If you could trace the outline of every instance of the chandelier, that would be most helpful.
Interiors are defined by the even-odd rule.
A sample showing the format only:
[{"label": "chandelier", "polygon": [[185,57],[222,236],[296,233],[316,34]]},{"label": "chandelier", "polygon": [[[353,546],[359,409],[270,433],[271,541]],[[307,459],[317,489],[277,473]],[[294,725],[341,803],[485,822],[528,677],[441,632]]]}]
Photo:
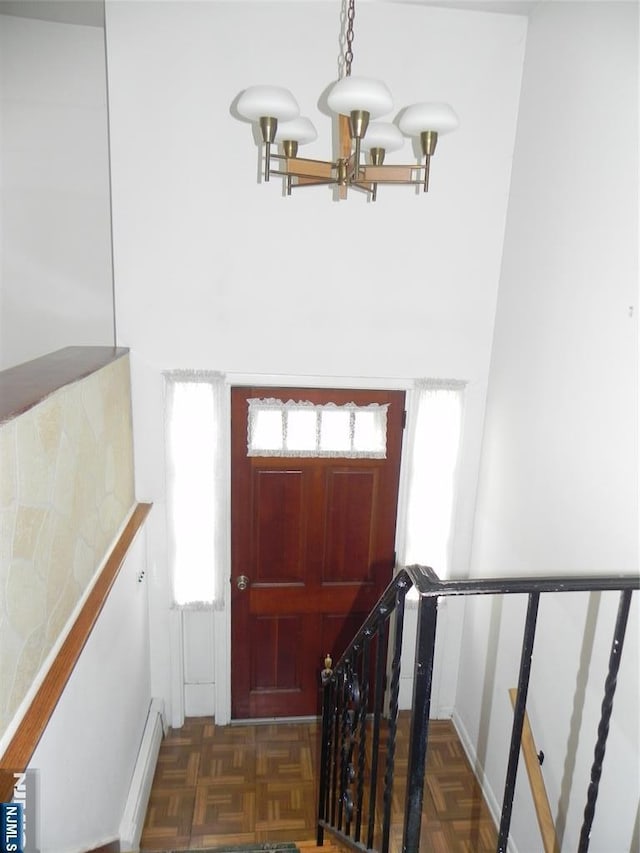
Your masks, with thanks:
[{"label": "chandelier", "polygon": [[[297,102],[289,90],[278,86],[262,85],[251,86],[242,92],[237,103],[237,111],[244,118],[259,124],[264,154],[262,174],[265,183],[274,175],[284,178],[287,196],[294,187],[328,185],[338,186],[338,198],[346,198],[348,187],[364,191],[375,201],[379,184],[395,184],[421,186],[426,193],[429,186],[430,159],[434,154],[439,135],[456,129],[459,119],[450,105],[443,103],[416,103],[401,110],[397,123],[376,120],[392,111],[393,103],[390,91],[383,82],[370,78],[351,76],[354,32],[355,0],[348,0],[343,41],[346,46],[343,65],[344,74],[331,88],[327,100],[330,110],[338,116],[339,152],[335,160],[304,159],[297,156],[299,145],[314,141],[318,135],[310,119],[301,116]],[[423,161],[406,165],[384,164],[386,153],[401,149],[407,136],[420,139]],[[362,159],[362,152],[368,153],[368,161]]]}]

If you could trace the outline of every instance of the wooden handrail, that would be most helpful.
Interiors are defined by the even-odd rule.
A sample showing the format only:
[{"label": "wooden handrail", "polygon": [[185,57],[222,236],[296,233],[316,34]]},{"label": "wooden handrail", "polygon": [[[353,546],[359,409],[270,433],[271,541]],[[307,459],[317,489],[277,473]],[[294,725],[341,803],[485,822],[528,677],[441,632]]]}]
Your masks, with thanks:
[{"label": "wooden handrail", "polygon": [[0,424],[10,420],[24,413],[60,389],[71,383],[79,381],[129,353],[129,349],[121,347],[89,347],[71,346],[59,350],[28,362],[0,371]]},{"label": "wooden handrail", "polygon": [[35,750],[103,607],[123,563],[130,546],[152,507],[151,503],[138,503],[106,560],[105,564],[35,696],[28,708],[6,750],[0,759],[0,802],[10,801],[13,793],[13,772],[24,772]]},{"label": "wooden handrail", "polygon": [[[541,766],[527,712],[525,712],[522,734],[521,745],[531,789],[535,808],[544,848],[544,853],[560,853],[555,830],[555,827],[541,770]],[[517,688],[509,688],[509,694],[513,708],[515,708],[517,693]]]}]

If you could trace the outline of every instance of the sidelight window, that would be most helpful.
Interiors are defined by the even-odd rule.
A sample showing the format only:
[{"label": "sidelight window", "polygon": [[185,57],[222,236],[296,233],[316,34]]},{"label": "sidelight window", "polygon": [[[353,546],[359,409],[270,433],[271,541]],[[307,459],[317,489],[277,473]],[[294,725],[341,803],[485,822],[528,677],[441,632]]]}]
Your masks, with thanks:
[{"label": "sidelight window", "polygon": [[226,529],[225,500],[226,444],[225,425],[228,415],[224,402],[225,389],[223,376],[212,372],[178,371],[166,374],[167,503],[169,554],[173,602],[180,606],[221,605],[223,596],[221,579],[226,561]]},{"label": "sidelight window", "polygon": [[399,559],[401,564],[408,565],[416,563],[433,567],[441,578],[446,578],[451,571],[453,524],[463,409],[464,383],[453,381],[439,381],[417,380],[411,393],[409,427],[403,462],[405,469],[405,503],[404,526],[399,532]]}]

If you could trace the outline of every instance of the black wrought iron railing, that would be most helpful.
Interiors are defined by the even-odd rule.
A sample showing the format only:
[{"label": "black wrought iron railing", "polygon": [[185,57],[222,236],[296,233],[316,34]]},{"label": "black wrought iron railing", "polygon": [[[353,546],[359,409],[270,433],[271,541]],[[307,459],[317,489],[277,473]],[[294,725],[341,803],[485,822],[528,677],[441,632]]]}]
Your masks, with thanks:
[{"label": "black wrought iron railing", "polygon": [[[405,603],[407,593],[413,586],[418,592],[418,612],[404,820],[402,828],[402,853],[418,853],[420,838],[436,632],[439,599],[451,596],[523,594],[528,596],[518,682],[496,853],[507,851],[540,596],[547,593],[619,591],[620,597],[613,637],[578,851],[586,853],[589,845],[632,593],[640,588],[639,576],[506,578],[441,581],[429,567],[413,566],[400,570],[333,669],[328,663],[323,675],[323,709],[321,763],[318,812],[318,846],[323,844],[325,829],[358,851],[389,852]],[[391,660],[387,685],[387,657]]]}]

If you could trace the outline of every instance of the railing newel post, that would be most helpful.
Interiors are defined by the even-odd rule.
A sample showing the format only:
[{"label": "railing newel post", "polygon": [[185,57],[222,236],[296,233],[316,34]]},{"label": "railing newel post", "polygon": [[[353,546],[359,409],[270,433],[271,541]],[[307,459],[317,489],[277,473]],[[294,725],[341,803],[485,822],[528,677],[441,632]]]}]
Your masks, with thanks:
[{"label": "railing newel post", "polygon": [[334,695],[332,661],[331,657],[327,654],[324,662],[325,666],[321,673],[322,697],[322,717],[320,775],[319,785],[318,808],[317,846],[323,846],[324,836],[324,826],[327,816],[327,812],[329,792],[331,752],[331,711]]}]

